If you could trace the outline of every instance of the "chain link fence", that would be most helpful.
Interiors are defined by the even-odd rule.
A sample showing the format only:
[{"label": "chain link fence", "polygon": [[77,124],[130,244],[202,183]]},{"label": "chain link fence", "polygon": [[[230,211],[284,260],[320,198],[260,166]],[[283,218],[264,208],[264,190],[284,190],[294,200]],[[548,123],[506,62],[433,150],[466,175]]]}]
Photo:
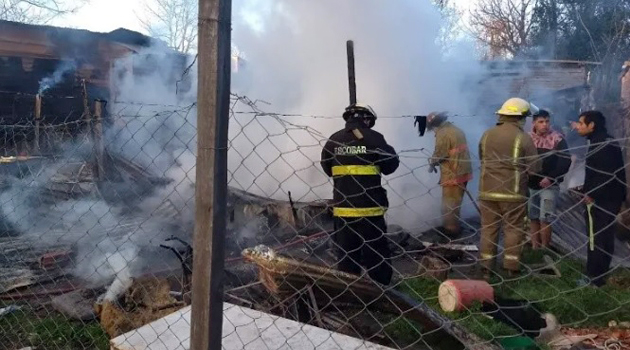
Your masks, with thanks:
[{"label": "chain link fence", "polygon": [[[481,222],[479,212],[492,209],[477,200],[479,161],[475,138],[468,140],[474,177],[461,194],[464,203],[451,214],[442,208],[444,189],[437,184],[439,175],[428,173],[432,147],[396,150],[401,163],[394,173],[382,178],[389,200],[385,230],[370,241],[365,235],[384,225],[362,225],[350,252],[339,233],[349,231],[333,214],[333,182],[320,167],[321,152],[330,135],[343,127],[341,117],[277,114],[264,111],[263,103],[232,94],[230,119],[228,211],[225,260],[223,347],[227,349],[481,349],[524,348],[537,340],[540,348],[567,348],[581,341],[602,349],[630,349],[630,252],[624,220],[614,220],[615,213],[600,211],[595,225],[589,225],[587,209],[578,190],[589,145],[570,144],[572,167],[558,192],[550,247],[532,249],[529,219],[521,215],[516,231],[519,274],[509,274],[496,263],[488,277],[480,267]],[[58,124],[37,125],[39,137],[34,137],[36,124],[2,126],[5,145],[22,142],[40,142],[40,153],[6,149],[2,164],[0,259],[0,349],[136,349],[140,348],[183,349],[189,345],[196,146],[196,113],[195,104],[167,105],[114,101],[108,104],[92,102],[89,116]],[[603,287],[588,286],[586,259],[595,250],[612,259],[610,276]],[[392,280],[387,286],[374,282],[366,268],[374,258],[392,267]],[[444,215],[456,215],[462,232],[456,236],[447,235],[443,226]],[[355,274],[339,271],[337,263],[345,258],[363,267]],[[506,235],[500,233],[493,256],[503,257]],[[389,117],[410,134],[411,117]],[[453,118],[456,125],[466,125],[468,118]],[[612,225],[596,232],[603,221]],[[384,132],[389,142],[396,134]]]}]

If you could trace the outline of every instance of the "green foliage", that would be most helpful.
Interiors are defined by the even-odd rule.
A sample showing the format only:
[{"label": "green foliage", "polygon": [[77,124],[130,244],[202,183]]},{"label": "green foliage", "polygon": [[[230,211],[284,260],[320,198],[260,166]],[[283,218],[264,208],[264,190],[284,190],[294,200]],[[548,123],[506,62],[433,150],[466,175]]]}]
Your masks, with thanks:
[{"label": "green foliage", "polygon": [[109,338],[97,322],[85,323],[70,320],[60,315],[52,314],[46,317],[41,317],[27,308],[4,316],[0,318],[0,343],[7,349],[16,349],[29,346],[41,349],[71,350],[76,349],[92,349],[105,350],[109,349]]},{"label": "green foliage", "polygon": [[[500,276],[489,281],[495,289],[495,295],[509,298],[529,300],[541,313],[549,312],[555,315],[562,325],[574,327],[605,327],[610,320],[625,321],[630,320],[630,290],[622,285],[608,285],[602,288],[578,287],[577,282],[582,276],[584,266],[578,261],[564,257],[556,257],[557,265],[562,274],[561,279],[525,273],[519,278],[508,280]],[[401,290],[413,297],[424,302],[471,332],[486,340],[495,340],[520,334],[519,331],[485,316],[481,313],[479,304],[474,305],[467,311],[452,313],[444,313],[439,306],[437,295],[440,282],[432,279],[422,277],[409,280],[401,285]],[[406,337],[407,342],[416,341],[422,332],[422,328],[407,321],[398,319],[387,330],[399,337]],[[523,254],[523,263],[532,264],[543,262],[543,257],[541,251],[529,251]],[[619,277],[630,280],[630,272],[624,270],[615,274]]]},{"label": "green foliage", "polygon": [[535,9],[531,20],[533,29],[532,38],[532,46],[539,48],[538,52],[543,55],[553,53],[553,57],[549,58],[596,61],[614,60],[616,62],[630,58],[630,0],[540,0]]}]

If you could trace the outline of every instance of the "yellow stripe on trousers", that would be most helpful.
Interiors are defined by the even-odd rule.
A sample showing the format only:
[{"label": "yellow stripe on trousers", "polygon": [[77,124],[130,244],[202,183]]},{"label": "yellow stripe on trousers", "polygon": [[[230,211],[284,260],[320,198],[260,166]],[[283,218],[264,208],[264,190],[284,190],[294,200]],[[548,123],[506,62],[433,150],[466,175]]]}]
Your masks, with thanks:
[{"label": "yellow stripe on trousers", "polygon": [[595,248],[594,237],[595,234],[594,229],[593,219],[591,210],[593,205],[594,204],[590,203],[586,205],[589,221],[589,247],[592,252]]}]

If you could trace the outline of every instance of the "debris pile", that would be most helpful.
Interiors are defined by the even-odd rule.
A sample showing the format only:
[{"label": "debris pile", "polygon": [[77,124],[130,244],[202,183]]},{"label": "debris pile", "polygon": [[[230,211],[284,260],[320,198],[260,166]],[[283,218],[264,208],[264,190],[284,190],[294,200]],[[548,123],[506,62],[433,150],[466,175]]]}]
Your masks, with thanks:
[{"label": "debris pile", "polygon": [[171,295],[171,288],[170,283],[166,280],[149,277],[134,281],[132,285],[121,297],[116,300],[109,300],[97,301],[95,304],[95,312],[99,319],[101,325],[108,335],[112,338],[142,326],[165,316],[186,306],[185,303],[177,300]]}]

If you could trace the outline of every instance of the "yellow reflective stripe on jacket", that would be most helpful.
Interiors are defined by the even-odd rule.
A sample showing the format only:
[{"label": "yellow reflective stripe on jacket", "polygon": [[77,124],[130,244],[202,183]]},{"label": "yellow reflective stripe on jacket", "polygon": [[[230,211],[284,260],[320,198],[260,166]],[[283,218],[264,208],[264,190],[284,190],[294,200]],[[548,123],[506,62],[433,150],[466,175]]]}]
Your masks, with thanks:
[{"label": "yellow reflective stripe on jacket", "polygon": [[[487,133],[482,136],[482,138],[480,142],[481,146],[479,152],[480,150],[480,152],[479,156],[481,161],[483,162],[483,158],[486,153],[486,145]],[[485,167],[482,162],[481,166],[480,183],[479,189],[480,187],[480,189],[484,188],[484,179],[486,171],[486,167]]]},{"label": "yellow reflective stripe on jacket", "polygon": [[496,256],[494,254],[482,253],[480,255],[481,259],[485,260],[492,259]]},{"label": "yellow reflective stripe on jacket", "polygon": [[594,204],[590,203],[586,205],[589,221],[589,249],[594,252],[595,246],[594,239],[595,234],[594,229],[593,219],[591,210],[593,205]]},{"label": "yellow reflective stripe on jacket", "polygon": [[526,197],[519,194],[510,194],[495,192],[480,192],[479,197],[480,199],[485,200],[511,201],[522,201],[527,199]]},{"label": "yellow reflective stripe on jacket", "polygon": [[504,255],[504,257],[505,260],[515,261],[519,261],[519,256],[515,255],[511,255],[508,254]]},{"label": "yellow reflective stripe on jacket", "polygon": [[518,194],[520,189],[520,170],[518,165],[518,161],[520,154],[520,148],[523,134],[519,134],[515,139],[513,147],[513,152],[512,154],[513,158],[512,160],[514,168],[515,173],[515,177],[514,192]]},{"label": "yellow reflective stripe on jacket", "polygon": [[[490,192],[482,191],[479,194],[479,198],[483,200],[514,201],[522,201],[528,198],[520,194],[520,171],[518,162],[520,155],[520,151],[523,134],[519,134],[515,139],[512,149],[512,164],[514,168],[514,182],[513,193]],[[485,153],[487,135],[484,135],[481,141],[481,158]],[[480,188],[483,188],[483,180],[487,171],[483,165],[482,167],[480,181]]]},{"label": "yellow reflective stripe on jacket", "polygon": [[333,215],[337,217],[367,217],[380,216],[385,215],[386,208],[381,207],[359,208],[348,208],[335,207],[333,210]]},{"label": "yellow reflective stripe on jacket", "polygon": [[454,155],[465,151],[469,149],[468,148],[467,144],[462,144],[453,148],[448,151],[449,155],[453,156]]},{"label": "yellow reflective stripe on jacket", "polygon": [[332,166],[332,172],[333,176],[354,175],[380,175],[380,169],[378,166],[370,165],[343,165],[341,166]]}]

